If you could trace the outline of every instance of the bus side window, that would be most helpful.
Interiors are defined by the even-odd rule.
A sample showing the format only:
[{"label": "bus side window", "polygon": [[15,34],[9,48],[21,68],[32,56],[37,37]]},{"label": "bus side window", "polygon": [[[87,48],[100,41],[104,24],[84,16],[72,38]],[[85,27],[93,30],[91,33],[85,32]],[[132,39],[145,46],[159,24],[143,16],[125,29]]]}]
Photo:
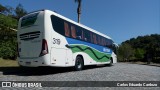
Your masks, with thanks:
[{"label": "bus side window", "polygon": [[70,31],[68,23],[64,22],[65,35],[66,36],[70,37],[68,36],[70,36]]},{"label": "bus side window", "polygon": [[103,47],[103,37],[101,37],[101,44]]},{"label": "bus side window", "polygon": [[88,41],[88,40],[87,33],[88,35],[87,31],[84,31],[84,41]]},{"label": "bus side window", "polygon": [[104,46],[104,38],[102,36],[102,40],[101,43],[102,41],[102,46]]},{"label": "bus side window", "polygon": [[82,30],[82,41],[84,38],[84,30]]},{"label": "bus side window", "polygon": [[89,33],[91,32],[87,31],[87,34],[88,42],[91,42],[91,38],[89,37],[91,37]]},{"label": "bus side window", "polygon": [[107,40],[107,47],[111,48],[112,44],[112,41],[108,39]]},{"label": "bus side window", "polygon": [[95,34],[93,34],[94,45],[95,44],[97,44],[97,39]]},{"label": "bus side window", "polygon": [[76,31],[74,26],[71,26],[71,34],[72,38],[76,38]]},{"label": "bus side window", "polygon": [[109,41],[110,40],[106,39],[106,47],[109,47]]},{"label": "bus side window", "polygon": [[104,45],[106,48],[107,42],[104,38]]},{"label": "bus side window", "polygon": [[101,42],[99,34],[98,36],[97,34],[98,44],[101,45]]},{"label": "bus side window", "polygon": [[76,38],[81,40],[82,38],[82,30],[77,28],[76,33],[77,38],[76,36]]},{"label": "bus side window", "polygon": [[103,39],[103,37],[101,37],[101,45],[104,46]]},{"label": "bus side window", "polygon": [[90,37],[91,41],[89,42],[93,43],[93,39],[92,32],[90,32]]}]

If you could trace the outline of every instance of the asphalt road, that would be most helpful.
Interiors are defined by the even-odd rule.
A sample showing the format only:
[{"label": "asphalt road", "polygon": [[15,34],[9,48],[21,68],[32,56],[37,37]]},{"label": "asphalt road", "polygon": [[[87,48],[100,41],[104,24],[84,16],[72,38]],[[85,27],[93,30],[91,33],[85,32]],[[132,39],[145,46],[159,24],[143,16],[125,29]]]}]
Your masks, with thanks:
[{"label": "asphalt road", "polygon": [[[74,71],[73,68],[58,68],[48,67],[32,68],[28,68],[10,67],[0,67],[0,81],[160,81],[160,67],[143,65],[133,64],[122,63],[118,63],[111,66],[91,66],[85,67],[85,69],[81,71]],[[125,90],[129,90],[125,87],[101,87],[103,88],[95,87],[87,87],[89,88],[81,87],[77,87],[79,88],[74,87],[70,87],[69,90],[75,90],[75,88],[80,90],[87,89],[96,89],[94,90],[100,89],[104,90],[109,89],[115,89],[119,90],[120,89]],[[148,88],[144,87],[135,87],[138,89],[153,90],[159,90],[160,88],[158,87],[152,87]],[[58,89],[60,90],[67,89],[63,87],[57,88],[59,87],[55,88],[54,89]],[[136,88],[134,87],[130,87],[129,89],[133,90]],[[44,88],[47,89],[52,89],[54,88]]]}]

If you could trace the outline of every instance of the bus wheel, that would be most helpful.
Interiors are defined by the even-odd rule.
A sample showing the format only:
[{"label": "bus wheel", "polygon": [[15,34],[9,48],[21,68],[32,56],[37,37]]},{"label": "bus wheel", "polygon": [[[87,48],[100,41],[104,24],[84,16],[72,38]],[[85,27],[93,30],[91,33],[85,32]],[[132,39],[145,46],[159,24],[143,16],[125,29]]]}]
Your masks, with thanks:
[{"label": "bus wheel", "polygon": [[112,66],[113,62],[113,58],[111,58],[109,65]]},{"label": "bus wheel", "polygon": [[81,56],[77,56],[76,59],[75,66],[75,70],[78,71],[82,70],[84,65],[84,64],[83,60]]}]

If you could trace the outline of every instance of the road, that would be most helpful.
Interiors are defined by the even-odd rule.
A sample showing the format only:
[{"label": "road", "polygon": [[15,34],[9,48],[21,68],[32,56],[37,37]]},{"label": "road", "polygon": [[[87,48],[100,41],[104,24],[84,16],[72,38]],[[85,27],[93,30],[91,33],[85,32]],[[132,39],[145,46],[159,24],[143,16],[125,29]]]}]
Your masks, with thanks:
[{"label": "road", "polygon": [[[10,67],[0,67],[0,81],[160,81],[160,67],[143,65],[134,64],[122,63],[118,63],[111,66],[97,66],[99,67],[93,66],[85,67],[85,69],[81,71],[75,71],[71,68],[58,68],[48,67],[32,68],[28,68]],[[119,90],[118,88],[122,88],[122,90],[128,90],[124,88],[126,87],[102,87],[101,89],[114,89],[112,88]],[[151,87],[146,89],[154,89],[156,90],[160,89],[159,87]],[[145,87],[135,87],[138,89],[145,89],[147,88]],[[100,88],[93,87],[91,88],[88,89],[98,89]],[[62,90],[65,88],[63,87],[59,88],[58,89]],[[84,89],[79,87],[78,90]],[[132,90],[132,89],[134,90],[134,87],[129,88]],[[72,89],[74,90],[74,88],[70,88],[68,89]]]}]

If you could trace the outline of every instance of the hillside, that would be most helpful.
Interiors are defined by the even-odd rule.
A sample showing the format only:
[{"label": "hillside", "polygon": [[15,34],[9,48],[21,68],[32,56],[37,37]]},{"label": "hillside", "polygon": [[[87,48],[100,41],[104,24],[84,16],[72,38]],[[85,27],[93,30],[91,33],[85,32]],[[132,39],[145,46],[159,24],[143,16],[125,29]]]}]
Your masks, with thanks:
[{"label": "hillside", "polygon": [[[152,60],[154,62],[160,62],[160,34],[153,34],[144,36],[139,36],[136,38],[132,38],[129,40],[127,40],[121,43],[123,44],[120,45],[119,52],[119,59],[123,60],[121,61],[130,60],[136,60],[147,61],[148,58]],[[127,50],[129,51],[126,51]]]}]

